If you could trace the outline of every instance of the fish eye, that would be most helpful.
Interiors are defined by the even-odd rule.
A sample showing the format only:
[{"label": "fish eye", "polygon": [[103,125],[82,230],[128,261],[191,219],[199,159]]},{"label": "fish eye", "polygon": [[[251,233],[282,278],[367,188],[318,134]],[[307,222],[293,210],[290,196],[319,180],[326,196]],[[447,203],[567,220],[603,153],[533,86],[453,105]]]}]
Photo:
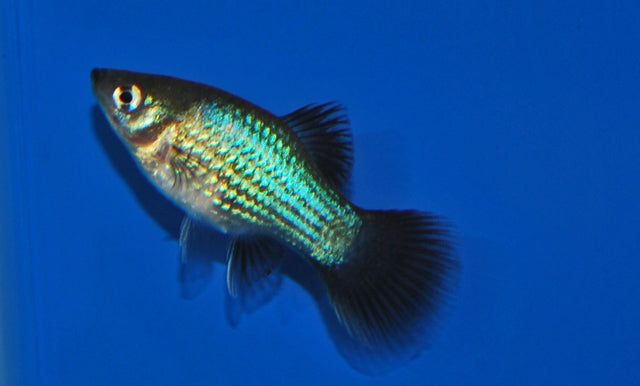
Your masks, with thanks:
[{"label": "fish eye", "polygon": [[137,109],[140,104],[142,100],[142,94],[140,88],[135,84],[128,88],[124,88],[119,86],[114,90],[113,95],[113,100],[115,104],[118,109],[123,110],[127,112],[132,112]]}]

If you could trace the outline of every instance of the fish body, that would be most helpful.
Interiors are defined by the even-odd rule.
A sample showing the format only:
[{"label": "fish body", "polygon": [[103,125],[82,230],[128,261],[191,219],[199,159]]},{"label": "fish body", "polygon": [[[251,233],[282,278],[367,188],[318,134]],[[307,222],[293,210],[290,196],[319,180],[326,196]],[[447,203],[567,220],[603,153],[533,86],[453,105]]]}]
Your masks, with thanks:
[{"label": "fish body", "polygon": [[353,159],[351,135],[341,107],[335,104],[310,105],[280,117],[218,88],[175,78],[116,70],[94,69],[91,74],[94,92],[103,111],[143,172],[159,190],[183,209],[189,218],[208,224],[232,236],[228,257],[228,286],[231,294],[236,295],[246,286],[267,275],[277,266],[281,254],[275,245],[285,245],[312,263],[322,278],[339,319],[353,337],[371,347],[392,352],[411,345],[413,340],[424,334],[455,266],[447,228],[437,216],[415,211],[369,211],[357,207],[341,193],[349,178]]}]

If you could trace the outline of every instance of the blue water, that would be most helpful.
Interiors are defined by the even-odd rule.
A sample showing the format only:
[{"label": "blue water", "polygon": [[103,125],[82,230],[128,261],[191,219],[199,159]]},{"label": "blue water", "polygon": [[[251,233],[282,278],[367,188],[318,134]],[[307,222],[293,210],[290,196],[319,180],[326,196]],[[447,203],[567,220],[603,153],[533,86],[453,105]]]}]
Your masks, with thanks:
[{"label": "blue water", "polygon": [[[640,382],[640,203],[640,5],[637,1],[529,3],[413,1],[387,5],[383,2],[288,2],[247,4],[236,2],[63,1],[2,1],[0,131],[4,232],[1,284],[2,350],[0,354],[0,385],[125,385],[360,384],[383,385],[636,384]],[[179,247],[175,239],[181,215],[142,179],[98,110],[90,88],[89,73],[93,67],[111,67],[176,76],[221,87],[282,115],[311,102],[339,101],[347,107],[355,138],[354,201],[365,208],[414,208],[443,214],[456,225],[461,272],[457,291],[426,352],[416,359],[379,377],[364,376],[343,356],[317,301],[305,288],[286,276],[279,294],[270,303],[235,323],[230,323],[222,264],[213,263],[213,279],[200,295],[187,301],[179,277]],[[224,257],[225,239],[219,237],[212,249]]]}]

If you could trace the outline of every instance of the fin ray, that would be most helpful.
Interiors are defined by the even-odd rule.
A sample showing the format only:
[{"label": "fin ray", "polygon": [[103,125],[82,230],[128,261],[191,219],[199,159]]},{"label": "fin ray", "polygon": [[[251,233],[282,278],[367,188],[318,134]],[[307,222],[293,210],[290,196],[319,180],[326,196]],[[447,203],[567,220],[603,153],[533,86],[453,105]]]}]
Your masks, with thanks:
[{"label": "fin ray", "polygon": [[434,322],[457,268],[457,262],[454,258],[450,240],[450,231],[437,216],[415,211],[363,211],[364,224],[357,239],[343,264],[334,266],[315,265],[328,291],[330,300],[339,319],[351,336],[373,350],[390,355],[413,355],[422,348],[429,326]]},{"label": "fin ray", "polygon": [[181,224],[179,240],[180,248],[180,259],[178,279],[180,286],[181,296],[186,299],[193,299],[202,293],[208,286],[212,278],[213,267],[213,263],[212,259],[208,257],[205,246],[212,233],[210,229],[185,215]]},{"label": "fin ray", "polygon": [[313,104],[301,108],[281,118],[296,134],[303,143],[314,161],[326,178],[339,190],[345,190],[351,176],[353,161],[353,141],[347,118],[344,112],[344,107],[334,102],[317,105]]},{"label": "fin ray", "polygon": [[271,274],[280,264],[283,257],[283,248],[278,242],[270,238],[262,236],[237,236],[232,239],[228,249],[227,260],[227,285],[229,294],[233,297],[238,297],[245,293],[250,292],[252,286]]},{"label": "fin ray", "polygon": [[235,297],[231,295],[228,291],[225,297],[225,312],[226,318],[231,327],[237,327],[244,316],[251,314],[270,301],[278,292],[282,283],[282,275],[277,271],[269,274],[258,281],[253,283],[249,286],[241,287],[242,291]]}]

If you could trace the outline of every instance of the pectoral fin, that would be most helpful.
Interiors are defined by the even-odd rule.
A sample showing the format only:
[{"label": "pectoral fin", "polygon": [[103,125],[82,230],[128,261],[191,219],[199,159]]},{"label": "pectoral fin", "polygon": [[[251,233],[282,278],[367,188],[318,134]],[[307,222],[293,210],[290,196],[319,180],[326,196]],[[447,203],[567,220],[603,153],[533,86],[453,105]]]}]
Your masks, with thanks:
[{"label": "pectoral fin", "polygon": [[179,241],[181,249],[178,281],[180,285],[181,296],[186,299],[193,299],[205,291],[211,281],[213,269],[213,260],[209,254],[208,241],[211,237],[213,231],[207,227],[185,216],[182,222]]}]

